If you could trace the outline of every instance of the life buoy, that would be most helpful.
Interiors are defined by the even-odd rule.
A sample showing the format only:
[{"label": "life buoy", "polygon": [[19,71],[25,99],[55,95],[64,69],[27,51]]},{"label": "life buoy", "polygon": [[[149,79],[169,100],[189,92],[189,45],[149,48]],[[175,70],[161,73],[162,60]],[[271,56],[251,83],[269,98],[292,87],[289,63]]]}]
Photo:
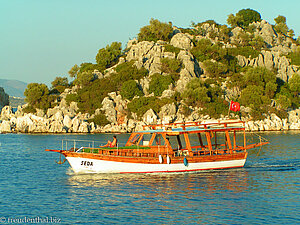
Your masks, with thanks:
[{"label": "life buoy", "polygon": [[170,164],[171,163],[171,159],[169,155],[167,155],[167,164]]},{"label": "life buoy", "polygon": [[188,159],[187,161],[186,157],[184,157],[184,165],[187,166],[188,164]]},{"label": "life buoy", "polygon": [[163,159],[162,155],[159,155],[159,162],[162,163],[163,163]]}]

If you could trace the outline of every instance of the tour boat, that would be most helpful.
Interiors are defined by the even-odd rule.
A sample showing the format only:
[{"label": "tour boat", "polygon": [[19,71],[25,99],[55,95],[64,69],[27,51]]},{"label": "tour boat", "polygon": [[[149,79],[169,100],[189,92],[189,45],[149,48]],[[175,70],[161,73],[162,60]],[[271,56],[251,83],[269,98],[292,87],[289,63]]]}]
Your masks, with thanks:
[{"label": "tour boat", "polygon": [[68,140],[62,140],[62,149],[58,150],[46,149],[46,151],[57,152],[65,157],[64,161],[57,162],[61,164],[67,160],[75,173],[154,173],[177,172],[186,172],[206,170],[223,169],[243,167],[246,161],[248,149],[257,147],[270,143],[265,140],[260,139],[259,142],[250,144],[246,143],[245,123],[241,121],[225,121],[223,122],[193,122],[151,125],[144,126],[142,131],[133,132],[123,147],[120,143],[115,147],[105,147],[95,146],[95,140],[88,143],[82,141]]}]

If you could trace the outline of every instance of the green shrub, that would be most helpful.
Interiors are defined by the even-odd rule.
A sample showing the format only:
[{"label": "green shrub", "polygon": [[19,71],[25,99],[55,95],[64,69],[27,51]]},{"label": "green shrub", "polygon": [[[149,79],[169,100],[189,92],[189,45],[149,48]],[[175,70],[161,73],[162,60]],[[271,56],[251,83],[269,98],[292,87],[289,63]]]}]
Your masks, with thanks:
[{"label": "green shrub", "polygon": [[299,50],[295,52],[290,52],[286,57],[290,59],[291,60],[291,64],[293,65],[297,65],[300,66],[300,50]]},{"label": "green shrub", "polygon": [[[260,50],[267,47],[267,44],[266,43],[261,36],[257,36],[253,38],[252,38],[250,42],[249,40],[249,45],[254,48],[254,49],[259,51]],[[256,51],[254,54],[254,50],[252,54],[255,55],[260,54]]]},{"label": "green shrub", "polygon": [[108,93],[116,91],[115,84],[112,84],[110,78],[104,78],[102,79],[98,79],[94,81],[89,85],[82,88],[78,90],[77,95],[78,93],[78,105],[79,111],[84,113],[87,112],[92,114],[97,109],[102,107],[101,103]]},{"label": "green shrub", "polygon": [[104,113],[102,114],[95,115],[93,119],[89,119],[88,121],[89,123],[93,122],[97,125],[102,126],[104,126],[110,123],[107,119]]},{"label": "green shrub", "polygon": [[149,93],[151,93],[153,92],[155,96],[161,96],[162,92],[168,88],[171,83],[176,83],[171,75],[163,75],[156,73],[151,76],[151,80],[149,86]]},{"label": "green shrub", "polygon": [[240,26],[238,27],[246,28],[248,27],[250,23],[254,22],[261,21],[261,15],[257,11],[247,8],[249,9],[245,9],[239,10],[239,11],[235,16],[232,14],[229,15],[227,21],[227,23],[233,27]]},{"label": "green shrub", "polygon": [[230,41],[230,35],[229,37],[230,29],[225,25],[221,25],[223,26],[220,26],[219,30],[219,34],[218,36],[219,40],[224,42],[227,43]]},{"label": "green shrub", "polygon": [[200,112],[200,113],[204,115],[208,115],[211,117],[216,118],[220,118],[221,114],[224,115],[226,115],[228,112],[228,102],[221,98],[217,98],[215,102],[211,102],[206,104]]},{"label": "green shrub", "polygon": [[94,70],[98,70],[99,72],[103,72],[105,70],[105,66],[98,64],[86,63],[82,63],[80,66],[79,73],[88,72],[94,72]]},{"label": "green shrub", "polygon": [[155,97],[139,97],[141,98],[136,98],[131,101],[127,106],[130,113],[131,112],[136,113],[139,118],[143,116],[149,109],[152,109],[154,112],[159,113],[161,109],[162,106],[173,103],[172,99],[166,98],[159,99]]},{"label": "green shrub", "polygon": [[277,108],[283,110],[287,110],[290,106],[291,108],[292,103],[290,99],[291,98],[289,98],[285,95],[281,94],[277,94],[279,95],[276,95],[276,104]]},{"label": "green shrub", "polygon": [[167,44],[163,47],[165,47],[165,52],[170,52],[175,53],[175,56],[176,58],[181,50],[180,48],[176,47],[172,46],[174,45]]},{"label": "green shrub", "polygon": [[68,105],[70,105],[71,102],[78,102],[80,99],[78,95],[76,94],[69,94],[65,97],[67,98],[65,99]]},{"label": "green shrub", "polygon": [[254,85],[262,88],[263,92],[262,94],[266,95],[269,98],[273,98],[274,95],[277,89],[276,76],[273,72],[269,70],[264,67],[254,67],[249,69],[248,69],[244,76],[244,80],[245,86],[249,86]]},{"label": "green shrub", "polygon": [[[115,79],[122,79],[118,81],[120,82],[125,81],[133,79],[134,80],[138,80],[148,75],[150,73],[143,67],[142,66],[139,70],[134,64],[134,61],[129,61],[118,65],[115,69],[118,75],[117,75]],[[111,78],[114,79],[114,77]]]},{"label": "green shrub", "polygon": [[227,67],[223,64],[218,62],[214,62],[210,60],[205,60],[204,63],[205,70],[209,77],[212,78],[226,77],[226,75],[228,71]]},{"label": "green shrub", "polygon": [[95,80],[95,76],[89,71],[90,72],[85,72],[79,73],[77,74],[77,78],[75,79],[73,83],[82,87],[89,85],[91,82]]},{"label": "green shrub", "polygon": [[198,78],[194,78],[188,83],[183,93],[182,92],[182,97],[187,105],[194,106],[199,106],[203,107],[205,104],[206,103],[210,102],[211,98],[208,95],[208,89],[205,87],[203,82]]},{"label": "green shrub", "polygon": [[293,93],[295,97],[299,95],[300,93],[300,76],[299,74],[295,74],[289,79],[288,84],[289,88]]},{"label": "green shrub", "polygon": [[170,40],[173,30],[172,25],[169,23],[165,23],[158,21],[160,20],[154,19],[152,18],[150,21],[150,25],[145,26],[140,29],[140,33],[138,35],[138,41],[153,41],[155,42],[159,40],[168,41]]},{"label": "green shrub", "polygon": [[[78,90],[78,96],[74,96],[78,103],[79,111],[84,113],[86,112],[93,113],[97,108],[101,108],[101,104],[103,100],[107,95],[108,93],[112,92],[121,91],[122,86],[126,81],[133,80],[137,80],[143,77],[148,75],[148,71],[144,68],[139,69],[134,65],[134,61],[126,62],[119,65],[115,68],[116,72],[105,78],[99,79],[94,80],[88,83]],[[122,93],[124,94],[124,89]]]},{"label": "green shrub", "polygon": [[120,95],[121,93],[122,97],[130,100],[135,96],[142,96],[143,94],[143,93],[140,88],[138,84],[134,80],[131,80],[124,82],[121,88]]},{"label": "green shrub", "polygon": [[[300,101],[299,92],[295,92],[291,90],[291,88],[290,84],[286,83],[279,85],[279,87],[277,93],[275,97],[275,99],[278,99],[279,97],[279,95],[283,95],[287,97],[291,103],[291,107],[294,109],[299,108],[300,104]],[[297,88],[299,88],[299,86],[294,86]],[[290,80],[289,82],[291,82]]]},{"label": "green shrub", "polygon": [[258,57],[258,56],[260,53],[260,51],[258,51],[249,46],[244,46],[246,47],[229,48],[228,49],[229,54],[236,56],[238,55],[245,56],[247,58],[254,58]]},{"label": "green shrub", "polygon": [[247,107],[249,107],[253,109],[262,108],[270,104],[271,100],[266,96],[264,94],[264,90],[262,86],[248,85],[243,91],[242,89],[241,96],[239,102],[243,105]]},{"label": "green shrub", "polygon": [[203,61],[210,59],[215,59],[213,60],[219,61],[223,59],[226,54],[226,50],[224,49],[220,46],[216,44],[212,44],[210,40],[206,39],[202,39],[196,42],[195,43],[195,47],[191,49],[191,53],[195,56],[197,60],[202,62]]},{"label": "green shrub", "polygon": [[106,48],[101,48],[96,56],[96,61],[100,68],[108,68],[114,65],[118,62],[119,57],[120,57],[122,52],[120,51],[122,50],[120,42],[112,42],[110,46],[108,45],[107,44]]},{"label": "green shrub", "polygon": [[206,21],[198,23],[193,25],[195,27],[200,27],[205,24],[214,25],[217,27],[218,27],[222,26],[215,21],[213,20],[206,20]]},{"label": "green shrub", "polygon": [[267,111],[262,108],[251,108],[251,110],[250,114],[253,120],[261,120],[265,119],[265,116],[264,115]]},{"label": "green shrub", "polygon": [[42,109],[46,110],[51,107],[51,102],[55,100],[57,98],[54,96],[49,96],[49,92],[50,93],[48,88],[45,84],[31,83],[27,85],[27,87],[24,92],[25,98],[25,102],[27,102],[30,106],[30,107]]},{"label": "green shrub", "polygon": [[162,58],[160,59],[161,63],[161,68],[162,72],[167,73],[178,73],[182,67],[182,63],[181,61],[177,59],[167,58]]},{"label": "green shrub", "polygon": [[32,107],[34,106],[28,105],[27,106],[23,108],[23,112],[26,113],[36,113],[36,108]]}]

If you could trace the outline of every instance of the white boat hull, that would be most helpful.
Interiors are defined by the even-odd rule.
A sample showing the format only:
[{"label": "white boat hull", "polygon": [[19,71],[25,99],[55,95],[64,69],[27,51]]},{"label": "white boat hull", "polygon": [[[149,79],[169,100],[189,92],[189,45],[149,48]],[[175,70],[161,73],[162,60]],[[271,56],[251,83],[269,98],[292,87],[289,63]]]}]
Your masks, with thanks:
[{"label": "white boat hull", "polygon": [[188,163],[185,167],[184,162],[175,164],[153,164],[133,163],[119,162],[102,160],[85,158],[77,157],[66,157],[74,172],[77,173],[151,173],[174,172],[184,172],[205,170],[218,169],[235,168],[244,166],[246,159],[231,160],[225,161],[206,162],[192,163]]}]

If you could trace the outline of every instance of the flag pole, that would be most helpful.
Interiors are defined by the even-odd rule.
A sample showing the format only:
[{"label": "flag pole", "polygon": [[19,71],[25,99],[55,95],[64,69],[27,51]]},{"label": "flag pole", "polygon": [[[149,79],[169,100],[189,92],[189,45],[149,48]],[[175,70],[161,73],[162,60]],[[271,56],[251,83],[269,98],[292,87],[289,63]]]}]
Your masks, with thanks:
[{"label": "flag pole", "polygon": [[229,120],[231,118],[229,117],[230,115],[230,111],[231,101],[229,102],[228,115]]}]

